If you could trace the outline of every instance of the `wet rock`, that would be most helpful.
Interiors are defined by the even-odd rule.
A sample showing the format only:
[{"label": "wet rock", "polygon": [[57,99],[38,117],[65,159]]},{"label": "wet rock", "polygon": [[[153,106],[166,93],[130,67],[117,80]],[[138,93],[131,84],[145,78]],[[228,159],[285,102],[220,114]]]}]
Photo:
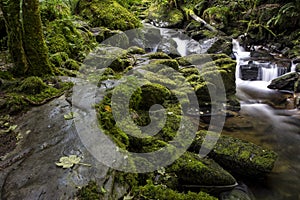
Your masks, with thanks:
[{"label": "wet rock", "polygon": [[231,175],[211,159],[202,159],[196,154],[188,152],[184,154],[165,170],[169,173],[175,173],[179,180],[179,183],[184,185],[215,186],[224,186],[233,185],[237,182]]},{"label": "wet rock", "polygon": [[[100,186],[110,178],[109,168],[99,163],[86,149],[81,142],[76,132],[76,129],[72,120],[64,121],[64,115],[70,112],[70,105],[65,101],[64,97],[62,97],[40,107],[35,107],[17,120],[18,130],[21,134],[23,138],[19,143],[15,151],[8,155],[4,160],[0,162],[0,167],[5,163],[6,167],[2,169],[0,177],[1,197],[5,199],[74,199],[78,188],[88,184],[89,180],[94,180]],[[77,165],[69,169],[58,168],[55,164],[61,157],[68,155],[76,155],[80,157],[83,163],[91,164],[91,166]],[[112,184],[112,188],[108,188],[108,194],[116,186]],[[30,149],[22,153],[21,149],[25,150]]]},{"label": "wet rock", "polygon": [[244,80],[258,80],[259,76],[260,66],[251,62],[250,62],[246,65],[242,65],[240,66],[241,74],[241,79]]},{"label": "wet rock", "polygon": [[[249,142],[227,136],[220,136],[220,138],[218,134],[211,132],[202,131],[198,132],[194,141],[189,150],[193,152],[199,152],[200,148],[206,148],[210,150],[209,156],[213,159],[219,164],[223,167],[228,170],[232,173],[237,174],[244,176],[248,176],[254,178],[261,178],[272,171],[275,162],[277,158],[277,154],[270,150],[265,149],[254,144]],[[214,145],[212,141],[217,141],[210,138],[218,139],[216,144]],[[205,139],[208,135],[209,138]]]},{"label": "wet rock", "polygon": [[295,92],[300,92],[300,87],[299,83],[300,77],[299,73],[295,72],[290,72],[292,73],[288,73],[277,78],[272,80],[272,81],[268,86],[268,88],[272,89],[285,90]]},{"label": "wet rock", "polygon": [[299,74],[300,70],[300,64],[297,64],[296,67],[296,72],[298,72]]},{"label": "wet rock", "polygon": [[218,38],[216,42],[208,49],[207,53],[213,53],[218,54],[216,53],[220,54],[219,53],[225,54],[229,56],[232,54],[232,43],[231,38],[227,38],[223,37],[224,38]]},{"label": "wet rock", "polygon": [[179,68],[179,65],[177,61],[173,59],[158,59],[160,60],[155,60],[149,63],[152,64],[159,65],[163,65],[168,66],[176,70],[180,69]]}]

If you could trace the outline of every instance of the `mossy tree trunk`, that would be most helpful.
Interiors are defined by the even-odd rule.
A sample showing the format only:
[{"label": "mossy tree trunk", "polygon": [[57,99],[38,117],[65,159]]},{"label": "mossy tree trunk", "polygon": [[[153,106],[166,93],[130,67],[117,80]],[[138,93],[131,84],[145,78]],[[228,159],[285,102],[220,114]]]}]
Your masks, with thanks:
[{"label": "mossy tree trunk", "polygon": [[39,4],[39,0],[17,0],[0,0],[0,6],[3,12],[6,23],[7,30],[9,39],[9,44],[8,44],[11,56],[14,63],[13,74],[17,76],[43,76],[48,74],[52,74],[52,69],[49,62],[48,56],[48,52],[43,35],[42,28],[42,24],[40,16]]},{"label": "mossy tree trunk", "polygon": [[15,65],[13,72],[15,75],[20,76],[24,74],[28,69],[28,65],[23,46],[23,41],[22,37],[23,37],[21,18],[20,11],[20,0],[12,0],[8,1],[2,0],[0,2],[0,6],[5,20],[8,37],[8,45],[11,56],[12,59]]},{"label": "mossy tree trunk", "polygon": [[37,76],[41,76],[45,74],[51,74],[52,71],[48,57],[48,51],[43,35],[42,28],[42,24],[40,15],[39,4],[39,0],[23,0],[22,8],[23,14],[23,25],[24,33],[23,42],[26,55],[29,62],[29,67],[28,74]]}]

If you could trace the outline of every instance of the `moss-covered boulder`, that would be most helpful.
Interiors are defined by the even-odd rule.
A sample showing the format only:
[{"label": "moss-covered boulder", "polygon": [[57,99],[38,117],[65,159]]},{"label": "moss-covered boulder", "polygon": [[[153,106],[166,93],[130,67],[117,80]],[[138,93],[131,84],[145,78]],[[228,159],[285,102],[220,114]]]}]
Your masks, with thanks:
[{"label": "moss-covered boulder", "polygon": [[232,43],[231,38],[225,37],[219,37],[216,42],[214,42],[212,46],[208,49],[207,53],[214,54],[218,54],[222,53],[227,55],[230,56],[232,55]]},{"label": "moss-covered boulder", "polygon": [[155,52],[147,54],[147,57],[149,57],[149,59],[171,59],[171,57],[165,53],[163,52]]},{"label": "moss-covered boulder", "polygon": [[214,6],[207,8],[203,13],[203,18],[210,24],[211,24],[216,27],[216,28],[221,30],[227,27],[229,14],[230,10],[227,6]]},{"label": "moss-covered boulder", "polygon": [[32,76],[33,77],[29,77],[22,81],[22,83],[20,87],[20,91],[25,93],[34,95],[35,94],[39,94],[42,90],[46,88],[47,86],[43,81],[42,79],[38,77]]},{"label": "moss-covered boulder", "polygon": [[[193,86],[197,96],[200,105],[206,107],[210,107],[211,103],[211,100],[216,100],[220,96],[226,96],[227,99],[234,99],[235,93],[235,72],[236,62],[228,56],[224,54],[200,54],[196,55],[191,55],[183,57],[177,59],[178,63],[183,66],[179,71],[185,76],[187,81]],[[223,95],[224,89],[226,94]],[[226,103],[230,104],[231,100]],[[211,99],[212,96],[215,99]],[[225,101],[223,98],[221,101]]]},{"label": "moss-covered boulder", "polygon": [[179,180],[179,184],[190,186],[188,185],[209,186],[226,186],[235,185],[236,181],[234,177],[221,167],[217,163],[210,159],[206,159],[200,158],[197,154],[186,152],[170,166],[165,169],[169,173],[175,173]]},{"label": "moss-covered boulder", "polygon": [[158,5],[154,3],[153,3],[148,10],[148,16],[147,18],[158,27],[168,28],[172,28],[176,27],[178,28],[182,25],[185,18],[184,17],[183,13],[178,9],[174,8],[170,8],[168,4],[162,4]]},{"label": "moss-covered boulder", "polygon": [[[277,158],[277,154],[270,150],[265,149],[252,143],[238,139],[227,136],[218,136],[218,134],[211,132],[201,131],[196,133],[196,137],[193,143],[188,150],[198,153],[201,147],[206,148],[212,149],[210,153],[209,152],[209,157],[213,158],[216,162],[226,169],[233,173],[254,178],[261,178],[272,171],[274,165]],[[210,137],[220,137],[214,147],[209,141],[205,140],[208,133]]]},{"label": "moss-covered boulder", "polygon": [[68,56],[68,57],[76,60],[81,61],[85,58],[86,53],[90,51],[95,45],[95,39],[90,32],[85,29],[83,31],[79,24],[72,20],[66,19],[61,20],[56,20],[47,24],[46,31],[46,36],[45,34],[46,41],[50,54],[54,54],[60,52],[65,52]]},{"label": "moss-covered boulder", "polygon": [[121,30],[123,31],[140,27],[141,23],[136,17],[125,8],[120,5],[120,4],[113,0],[92,0],[94,1],[86,0],[80,0],[77,5],[76,12],[85,19],[89,20],[91,27],[98,27],[102,26],[114,30]]},{"label": "moss-covered boulder", "polygon": [[149,199],[170,200],[216,200],[218,199],[204,192],[201,192],[197,193],[193,192],[181,193],[175,190],[170,189],[163,185],[155,185],[151,182],[149,181],[147,185],[143,186],[141,186],[135,191],[135,195],[134,200],[143,199]]},{"label": "moss-covered boulder", "polygon": [[132,46],[127,49],[128,53],[133,54],[145,54],[146,52],[144,49],[137,46]]},{"label": "moss-covered boulder", "polygon": [[176,70],[180,69],[179,68],[179,65],[177,61],[174,59],[158,59],[160,60],[155,60],[150,62],[151,64],[158,65],[164,65],[172,68]]}]

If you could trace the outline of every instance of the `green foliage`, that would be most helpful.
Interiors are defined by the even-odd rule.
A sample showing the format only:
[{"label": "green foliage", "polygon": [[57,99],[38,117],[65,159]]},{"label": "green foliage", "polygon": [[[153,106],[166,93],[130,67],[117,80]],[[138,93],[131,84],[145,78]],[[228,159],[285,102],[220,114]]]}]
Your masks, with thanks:
[{"label": "green foliage", "polygon": [[[95,38],[92,37],[91,33],[87,31],[83,31],[77,28],[77,24],[73,21],[68,19],[58,20],[51,22],[47,24],[46,39],[46,43],[47,43],[50,54],[54,54],[60,52],[65,52],[68,56],[68,57],[78,61],[82,61],[85,57],[86,53],[90,51],[95,45]],[[60,59],[56,56],[54,64],[59,64]],[[62,59],[66,57],[65,54]]]},{"label": "green foliage", "polygon": [[78,14],[89,21],[91,26],[94,27],[104,26],[112,30],[123,30],[121,31],[137,28],[141,26],[140,21],[131,13],[125,8],[120,5],[120,4],[113,0],[95,0],[91,1],[87,0],[82,0],[78,3],[77,10]]},{"label": "green foliage", "polygon": [[44,23],[53,21],[59,19],[67,18],[71,16],[71,11],[69,7],[64,1],[65,0],[43,0],[44,1],[40,2],[41,18],[43,22]]},{"label": "green foliage", "polygon": [[133,5],[140,4],[141,4],[143,0],[116,0],[119,4],[128,9],[130,9]]}]

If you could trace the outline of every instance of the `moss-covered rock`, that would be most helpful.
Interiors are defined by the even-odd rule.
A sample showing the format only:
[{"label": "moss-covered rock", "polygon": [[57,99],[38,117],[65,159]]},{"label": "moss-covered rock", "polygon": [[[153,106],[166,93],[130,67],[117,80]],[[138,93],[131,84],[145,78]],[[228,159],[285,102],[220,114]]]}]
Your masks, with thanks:
[{"label": "moss-covered rock", "polygon": [[171,57],[165,53],[163,52],[155,52],[147,54],[147,57],[149,57],[149,59],[171,59]]},{"label": "moss-covered rock", "polygon": [[65,52],[71,58],[76,60],[81,61],[85,58],[85,54],[91,50],[95,45],[95,40],[92,35],[89,31],[84,31],[79,27],[77,27],[78,24],[74,21],[67,19],[62,20],[56,20],[47,24],[46,31],[46,41],[50,54],[54,54],[60,52]]},{"label": "moss-covered rock", "polygon": [[182,185],[189,185],[212,186],[227,186],[236,184],[236,179],[211,159],[202,159],[196,154],[188,152],[184,154],[165,170],[170,173],[172,172],[176,174],[179,180]]},{"label": "moss-covered rock", "polygon": [[[211,103],[211,100],[217,100],[218,97],[223,95],[224,89],[226,94],[225,93],[227,99],[233,99],[235,95],[235,72],[236,62],[228,56],[224,54],[200,54],[198,55],[193,55],[182,57],[177,59],[178,63],[183,66],[179,71],[185,76],[187,81],[193,86],[197,96],[200,105],[206,107],[210,108]],[[229,100],[226,103],[237,103]],[[225,101],[225,99],[221,99],[221,101]],[[215,99],[211,99],[212,96]]]},{"label": "moss-covered rock", "polygon": [[221,54],[219,53],[225,54],[229,56],[232,55],[232,43],[231,38],[221,37],[208,49],[207,53],[213,54],[211,53],[217,54]]},{"label": "moss-covered rock", "polygon": [[151,5],[148,11],[148,19],[152,22],[157,26],[167,28],[172,28],[176,27],[178,28],[182,25],[184,20],[184,16],[182,12],[178,9],[175,8],[171,9],[168,4],[162,4],[158,5],[154,3],[154,4]]},{"label": "moss-covered rock", "polygon": [[126,9],[119,4],[115,1],[111,0],[95,0],[91,1],[87,0],[79,0],[76,10],[78,14],[89,21],[92,27],[96,27],[103,26],[113,30],[121,30],[123,31],[140,27],[140,23],[138,19]]},{"label": "moss-covered rock", "polygon": [[127,49],[128,53],[133,54],[145,54],[146,52],[144,49],[136,46],[131,46],[133,47],[130,47]]},{"label": "moss-covered rock", "polygon": [[208,133],[211,137],[218,137],[217,133],[202,131],[199,132],[197,132],[196,137],[194,141],[189,150],[193,152],[199,152],[201,146],[205,148],[211,147],[212,149],[209,155],[212,158],[217,162],[223,167],[233,173],[254,178],[261,178],[268,173],[270,173],[272,169],[277,158],[277,154],[270,150],[265,149],[254,144],[249,142],[227,136],[221,136],[212,148],[208,140],[203,143],[203,141]]},{"label": "moss-covered rock", "polygon": [[133,198],[134,200],[143,199],[147,199],[172,200],[216,200],[218,199],[204,192],[201,192],[197,193],[193,192],[181,193],[175,190],[170,189],[163,185],[155,185],[151,182],[149,181],[147,185],[139,187],[135,192],[135,197]]},{"label": "moss-covered rock", "polygon": [[226,6],[213,6],[215,7],[210,7],[206,9],[203,13],[203,17],[208,23],[213,25],[214,26],[218,29],[222,30],[222,29],[226,28],[227,24],[228,24],[228,20],[230,9]]},{"label": "moss-covered rock", "polygon": [[180,69],[179,68],[179,65],[177,61],[174,59],[158,59],[160,60],[155,60],[150,62],[151,64],[158,65],[164,65],[172,68],[176,70]]},{"label": "moss-covered rock", "polygon": [[22,83],[20,87],[20,91],[29,94],[37,94],[42,93],[40,92],[48,86],[43,82],[43,80],[42,79],[38,77],[33,76],[25,79]]}]

